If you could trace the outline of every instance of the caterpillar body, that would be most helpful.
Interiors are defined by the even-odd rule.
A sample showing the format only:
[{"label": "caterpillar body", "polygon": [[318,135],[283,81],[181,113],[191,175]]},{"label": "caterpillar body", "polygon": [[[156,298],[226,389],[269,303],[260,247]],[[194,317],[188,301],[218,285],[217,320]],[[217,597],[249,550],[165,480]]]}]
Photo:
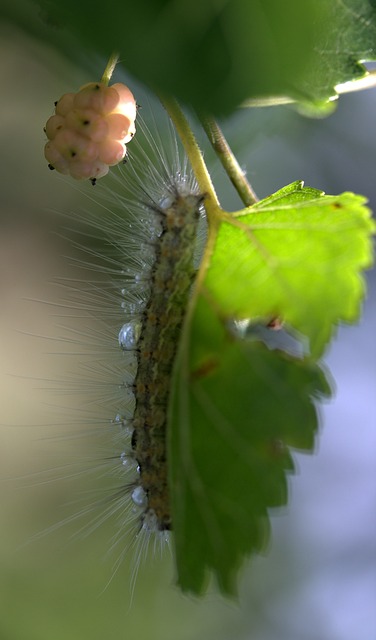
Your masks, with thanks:
[{"label": "caterpillar body", "polygon": [[[121,328],[119,342],[123,348],[133,348],[133,343],[137,341],[138,361],[137,374],[135,380],[136,403],[133,424],[134,429],[132,440],[134,454],[140,469],[140,485],[142,492],[138,491],[137,496],[142,501],[144,497],[147,504],[143,519],[146,525],[151,522],[160,530],[168,530],[172,528],[169,500],[166,452],[166,426],[170,381],[182,324],[194,275],[193,257],[201,197],[193,194],[182,195],[177,188],[171,195],[171,202],[164,202],[157,212],[160,217],[162,230],[154,251],[156,258],[151,280],[150,295],[141,320],[136,325],[126,324]],[[130,346],[128,339],[130,329],[131,333]],[[140,340],[135,339],[139,330]]]}]

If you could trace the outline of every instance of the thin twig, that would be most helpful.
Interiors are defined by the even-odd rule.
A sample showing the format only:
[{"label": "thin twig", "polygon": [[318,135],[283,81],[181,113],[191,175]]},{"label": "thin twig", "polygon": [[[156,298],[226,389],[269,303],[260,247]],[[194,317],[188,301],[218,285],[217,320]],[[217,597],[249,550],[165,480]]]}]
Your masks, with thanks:
[{"label": "thin twig", "polygon": [[207,117],[200,118],[203,127],[214,149],[224,168],[240,197],[245,206],[251,206],[258,201],[257,197],[227,142],[224,135],[216,121],[213,118]]}]

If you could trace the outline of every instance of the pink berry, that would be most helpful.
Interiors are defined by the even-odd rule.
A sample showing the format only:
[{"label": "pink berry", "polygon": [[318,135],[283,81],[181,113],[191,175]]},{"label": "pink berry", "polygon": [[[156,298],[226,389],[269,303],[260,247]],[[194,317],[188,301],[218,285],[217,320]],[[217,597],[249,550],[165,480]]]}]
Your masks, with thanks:
[{"label": "pink berry", "polygon": [[45,130],[49,140],[45,147],[45,156],[51,167],[76,179],[90,178],[94,184],[96,179],[108,174],[109,166],[117,164],[126,156],[126,145],[132,138],[135,132],[136,104],[133,94],[124,84],[117,83],[111,87],[99,82],[85,84],[77,94],[69,93],[64,95],[56,104],[55,114],[47,122]]}]

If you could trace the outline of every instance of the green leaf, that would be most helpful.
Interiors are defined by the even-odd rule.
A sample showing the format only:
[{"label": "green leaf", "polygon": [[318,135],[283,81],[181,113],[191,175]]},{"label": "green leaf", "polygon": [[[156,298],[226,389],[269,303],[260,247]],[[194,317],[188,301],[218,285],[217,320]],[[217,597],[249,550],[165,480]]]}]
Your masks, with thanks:
[{"label": "green leaf", "polygon": [[86,53],[86,64],[98,62],[98,54],[107,58],[113,50],[119,50],[125,68],[150,87],[176,96],[186,103],[215,115],[229,112],[247,98],[286,96],[319,110],[334,93],[336,84],[362,76],[365,70],[360,61],[374,59],[376,55],[376,4],[367,0],[269,0],[258,1],[230,0],[223,2],[203,2],[188,0],[141,0],[130,2],[113,0],[99,6],[91,0],[41,0],[31,3],[27,0],[2,0],[0,15],[21,25],[28,31],[47,41],[75,62]]},{"label": "green leaf", "polygon": [[180,350],[173,384],[170,417],[170,479],[178,577],[181,589],[197,593],[203,590],[209,569],[215,574],[220,588],[225,593],[234,593],[236,573],[245,557],[262,550],[267,542],[269,528],[268,509],[285,504],[287,497],[286,473],[293,472],[294,466],[288,446],[311,452],[318,424],[313,399],[329,394],[329,386],[322,371],[314,364],[292,358],[254,342],[240,341],[225,331],[212,306],[201,296],[195,309],[191,325],[187,326]]},{"label": "green leaf", "polygon": [[306,71],[305,82],[305,88],[308,98],[307,103],[312,102],[311,97],[315,96],[312,106],[317,105],[319,111],[328,97],[336,93],[332,89],[339,84],[361,78],[364,74],[365,68],[362,62],[376,59],[376,4],[374,0],[332,0],[327,3],[328,14],[326,16],[327,25],[317,25],[322,31],[317,43],[316,50]]},{"label": "green leaf", "polygon": [[221,223],[204,284],[222,316],[229,319],[236,318],[268,321],[277,317],[283,320],[292,328],[309,339],[312,357],[320,357],[336,326],[340,321],[353,322],[358,318],[365,287],[359,271],[370,266],[372,262],[372,249],[371,234],[375,229],[363,197],[348,193],[337,196],[324,196],[319,191],[303,188],[299,182],[293,184],[254,206],[227,217]]}]

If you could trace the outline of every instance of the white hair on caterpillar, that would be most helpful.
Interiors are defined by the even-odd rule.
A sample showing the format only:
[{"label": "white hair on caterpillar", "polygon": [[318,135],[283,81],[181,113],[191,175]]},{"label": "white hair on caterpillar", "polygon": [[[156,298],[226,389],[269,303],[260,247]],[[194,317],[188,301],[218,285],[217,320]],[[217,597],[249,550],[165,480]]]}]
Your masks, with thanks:
[{"label": "white hair on caterpillar", "polygon": [[[146,331],[145,315],[153,295],[153,280],[161,258],[160,243],[166,239],[165,213],[179,201],[183,208],[179,215],[185,215],[184,207],[187,202],[197,223],[191,261],[196,269],[206,225],[201,197],[196,181],[170,121],[159,106],[142,109],[148,116],[137,118],[137,133],[128,148],[127,164],[112,169],[109,175],[94,186],[86,185],[85,194],[89,202],[82,211],[63,215],[75,223],[68,232],[72,245],[79,255],[69,260],[72,266],[83,273],[83,277],[61,279],[56,282],[67,292],[65,299],[60,298],[59,306],[67,308],[63,340],[77,346],[71,357],[79,359],[78,372],[67,379],[55,381],[54,388],[60,392],[77,394],[75,423],[81,425],[83,437],[92,439],[98,452],[95,465],[91,458],[76,474],[97,473],[103,482],[103,496],[98,496],[98,487],[89,492],[95,496],[81,509],[51,529],[82,518],[86,521],[79,531],[80,535],[89,535],[109,519],[114,520],[115,529],[107,551],[117,554],[113,572],[118,570],[125,557],[133,556],[131,587],[133,593],[138,570],[149,553],[160,554],[166,546],[170,548],[171,524],[167,508],[162,507],[159,515],[151,505],[152,481],[144,488],[142,478],[147,459],[156,455],[147,451],[142,458],[142,447],[147,446],[146,437],[134,434],[142,432],[138,391],[143,385],[137,377],[139,368],[139,343]],[[152,477],[157,485],[158,459],[152,470]],[[151,404],[146,410],[152,415],[156,405]],[[81,405],[83,394],[90,409]],[[160,493],[167,493],[157,488],[157,505]],[[159,111],[163,118],[155,116],[155,110]],[[89,326],[81,327],[83,321]]]}]

